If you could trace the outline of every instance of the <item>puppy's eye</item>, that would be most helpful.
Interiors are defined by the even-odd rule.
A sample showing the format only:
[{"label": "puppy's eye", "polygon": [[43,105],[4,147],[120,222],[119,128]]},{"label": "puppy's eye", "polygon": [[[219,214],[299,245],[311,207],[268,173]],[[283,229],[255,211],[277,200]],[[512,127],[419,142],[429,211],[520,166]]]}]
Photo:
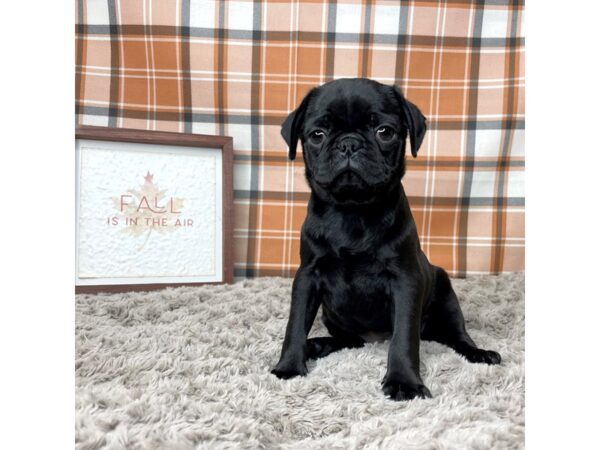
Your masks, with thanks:
[{"label": "puppy's eye", "polygon": [[396,131],[392,128],[388,126],[382,126],[376,130],[376,136],[381,142],[386,143],[390,142],[394,139],[396,135]]},{"label": "puppy's eye", "polygon": [[309,140],[312,144],[316,145],[320,145],[323,141],[325,138],[325,132],[322,130],[314,130],[316,131],[312,131],[309,135]]}]

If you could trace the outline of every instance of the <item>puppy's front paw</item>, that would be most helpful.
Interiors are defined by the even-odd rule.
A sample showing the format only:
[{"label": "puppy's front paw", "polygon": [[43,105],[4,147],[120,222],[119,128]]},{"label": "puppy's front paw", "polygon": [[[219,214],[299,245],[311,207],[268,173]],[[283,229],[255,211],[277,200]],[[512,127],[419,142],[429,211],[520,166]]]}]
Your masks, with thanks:
[{"label": "puppy's front paw", "polygon": [[294,364],[284,363],[279,362],[275,368],[271,370],[271,373],[281,379],[289,379],[298,376],[305,376],[308,372],[307,368],[305,363],[298,363]]},{"label": "puppy's front paw", "polygon": [[391,399],[399,401],[410,400],[418,397],[421,398],[432,398],[431,393],[427,387],[422,384],[406,383],[391,379],[384,379],[382,389],[385,395],[389,396]]},{"label": "puppy's front paw", "polygon": [[464,355],[466,359],[470,362],[475,363],[483,363],[487,364],[492,365],[500,364],[501,360],[501,355],[495,351],[479,349],[474,349]]}]

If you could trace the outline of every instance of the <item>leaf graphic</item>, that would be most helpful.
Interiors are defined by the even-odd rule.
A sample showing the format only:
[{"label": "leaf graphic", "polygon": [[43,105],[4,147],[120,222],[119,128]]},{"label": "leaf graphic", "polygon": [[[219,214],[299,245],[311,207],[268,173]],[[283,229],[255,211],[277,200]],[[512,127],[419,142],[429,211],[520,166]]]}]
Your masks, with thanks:
[{"label": "leaf graphic", "polygon": [[153,175],[148,172],[144,179],[144,184],[140,186],[140,190],[132,189],[127,189],[127,195],[122,198],[112,198],[114,207],[120,212],[116,216],[125,221],[126,225],[123,231],[135,237],[146,236],[138,251],[145,246],[153,232],[161,233],[169,233],[177,230],[175,223],[180,215],[184,206],[184,199],[180,198],[168,197],[166,189],[159,189],[153,180]]}]

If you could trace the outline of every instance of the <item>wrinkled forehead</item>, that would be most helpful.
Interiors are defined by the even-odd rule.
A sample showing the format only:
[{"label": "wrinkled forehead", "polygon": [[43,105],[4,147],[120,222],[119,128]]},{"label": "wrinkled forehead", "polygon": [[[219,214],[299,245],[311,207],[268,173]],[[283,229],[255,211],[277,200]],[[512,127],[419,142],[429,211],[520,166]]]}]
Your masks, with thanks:
[{"label": "wrinkled forehead", "polygon": [[371,123],[375,119],[397,121],[398,104],[392,92],[380,87],[367,84],[355,85],[337,85],[324,85],[315,93],[308,106],[305,124],[305,128],[335,126],[336,128],[353,130]]}]

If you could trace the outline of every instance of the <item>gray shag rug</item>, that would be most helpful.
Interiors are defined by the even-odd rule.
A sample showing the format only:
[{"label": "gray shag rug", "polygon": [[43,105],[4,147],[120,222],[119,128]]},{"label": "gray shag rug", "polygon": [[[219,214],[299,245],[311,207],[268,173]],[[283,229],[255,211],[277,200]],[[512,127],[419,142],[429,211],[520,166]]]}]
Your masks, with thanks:
[{"label": "gray shag rug", "polygon": [[[156,292],[76,296],[76,449],[210,449],[241,448],[329,449],[368,448],[412,449],[503,449],[522,448],[524,439],[524,277],[521,273],[453,280],[472,338],[482,347],[499,351],[504,359],[499,366],[471,364],[445,346],[430,342],[421,343],[421,373],[434,398],[397,402],[384,397],[379,385],[385,373],[389,341],[367,344],[364,348],[344,350],[317,361],[309,361],[309,376],[281,381],[268,372],[278,360],[288,315],[291,286],[291,279],[264,278],[242,281],[233,285],[167,289]],[[310,336],[328,335],[318,316]]]}]

